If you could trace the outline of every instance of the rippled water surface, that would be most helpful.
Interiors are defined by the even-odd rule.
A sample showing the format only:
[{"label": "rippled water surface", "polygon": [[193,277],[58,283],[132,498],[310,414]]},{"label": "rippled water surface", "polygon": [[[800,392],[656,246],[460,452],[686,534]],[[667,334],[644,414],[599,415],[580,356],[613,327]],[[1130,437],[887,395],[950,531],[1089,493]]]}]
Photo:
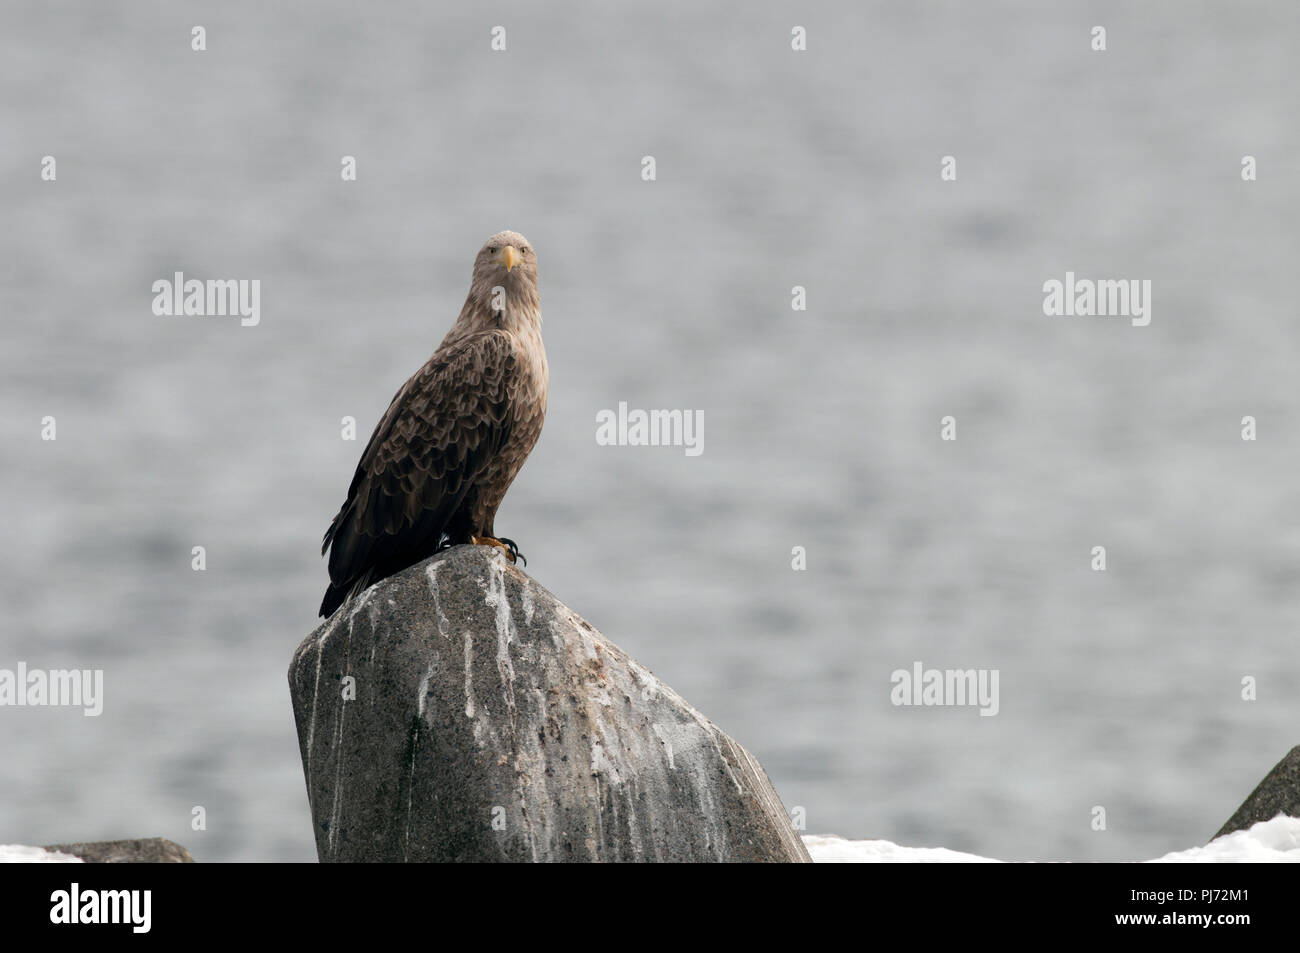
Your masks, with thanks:
[{"label": "rippled water surface", "polygon": [[[343,495],[366,436],[399,383],[427,358],[462,304],[474,251],[496,229],[517,228],[538,247],[552,383],[547,428],[496,522],[529,556],[528,572],[756,753],[810,831],[1023,859],[1115,860],[1153,857],[1207,839],[1299,735],[1295,633],[1300,556],[1300,404],[1294,274],[1300,256],[1295,3],[1096,5],[1084,15],[1025,3],[820,4],[798,15],[775,3],[573,7],[226,3],[217,8],[161,3],[4,6],[0,42],[0,313],[1,666],[103,668],[106,711],[0,708],[0,843],[166,835],[204,861],[315,858],[285,674],[292,649],[312,629],[325,578],[317,542]],[[890,705],[890,672],[914,664],[1000,671],[1000,713]],[[1152,322],[1043,316],[1042,283],[1066,274],[1152,281]],[[704,411],[704,452],[597,445],[595,414],[618,403]],[[173,275],[261,280],[262,321],[153,315],[151,283]],[[1108,52],[1088,49],[1094,23],[1108,27]],[[357,417],[361,441],[339,439],[342,416]],[[807,26],[808,51],[790,51],[793,24]],[[357,157],[358,181],[340,181],[341,156]],[[494,24],[507,26],[507,52],[488,49]],[[189,49],[192,25],[207,27],[207,52]],[[957,181],[939,181],[942,156],[957,158]],[[1258,418],[1259,440],[1239,439],[1244,415]],[[57,157],[57,182],[39,180],[44,155]],[[1107,572],[1088,569],[1095,545],[1107,547]],[[1246,154],[1258,157],[1258,182],[1238,174]],[[943,416],[956,417],[958,440],[938,439]],[[790,310],[792,286],[807,288],[807,311]],[[44,416],[57,418],[57,442],[39,439]],[[642,156],[656,157],[657,181],[641,181]],[[1244,676],[1257,678],[1258,701],[1240,700]],[[806,547],[807,571],[791,571],[792,547]],[[193,546],[206,547],[207,571],[191,571]],[[190,830],[193,806],[206,808],[207,831]],[[1090,829],[1094,806],[1107,809],[1107,832]]]}]

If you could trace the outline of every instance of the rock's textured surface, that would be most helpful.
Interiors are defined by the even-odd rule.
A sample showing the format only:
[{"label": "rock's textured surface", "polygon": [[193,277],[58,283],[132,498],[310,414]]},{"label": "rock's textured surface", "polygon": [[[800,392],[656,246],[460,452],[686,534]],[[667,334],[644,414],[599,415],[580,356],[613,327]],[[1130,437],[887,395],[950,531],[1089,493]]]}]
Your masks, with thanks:
[{"label": "rock's textured surface", "polygon": [[1269,772],[1215,836],[1216,838],[1235,831],[1246,830],[1258,822],[1271,820],[1281,813],[1291,817],[1300,817],[1300,746],[1296,746]]},{"label": "rock's textured surface", "polygon": [[666,686],[489,546],[458,546],[377,584],[343,607],[300,645],[290,667],[289,680],[321,861],[809,861],[809,856],[758,761]]},{"label": "rock's textured surface", "polygon": [[44,849],[78,857],[87,863],[194,863],[193,858],[187,849],[176,843],[162,838],[141,839],[52,845]]}]

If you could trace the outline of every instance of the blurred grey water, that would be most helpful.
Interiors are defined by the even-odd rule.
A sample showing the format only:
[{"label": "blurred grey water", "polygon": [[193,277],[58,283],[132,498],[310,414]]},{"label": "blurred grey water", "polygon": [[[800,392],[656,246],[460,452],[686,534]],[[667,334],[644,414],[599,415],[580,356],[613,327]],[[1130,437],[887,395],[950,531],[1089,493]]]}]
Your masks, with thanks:
[{"label": "blurred grey water", "polygon": [[[1300,140],[1295,121],[1300,10],[1294,3],[1080,4],[1070,11],[1029,3],[568,5],[563,7],[155,2],[0,6],[0,314],[0,498],[6,532],[0,558],[0,666],[104,668],[105,711],[0,708],[0,843],[162,835],[186,844],[201,861],[315,859],[284,673],[293,648],[311,630],[326,574],[316,550],[371,428],[399,383],[430,354],[464,299],[473,252],[496,229],[518,228],[538,247],[552,386],[547,428],[497,520],[529,556],[528,572],[754,751],[811,831],[1024,859],[1141,860],[1207,839],[1300,733],[1294,625],[1300,576],[1300,402],[1295,379]],[[1001,670],[1001,713],[892,707],[889,674],[913,664]],[[1153,281],[1153,323],[1042,315],[1042,282],[1065,274]],[[153,316],[151,282],[180,270],[190,277],[261,279],[263,320]],[[594,415],[616,405],[703,409],[706,450],[597,446]],[[1089,50],[1091,25],[1107,26],[1109,50]],[[1244,154],[1258,156],[1259,182],[1240,181]],[[357,156],[358,182],[340,181],[341,156]],[[939,181],[941,156],[957,157],[958,181]],[[1089,571],[1092,546],[1107,546],[1109,570]],[[939,441],[939,419],[957,417],[958,441]],[[357,417],[360,440],[340,440],[341,416]],[[808,51],[790,51],[792,25],[808,28]],[[507,26],[507,52],[488,49],[493,25]],[[790,310],[791,286],[808,288],[808,311]],[[1246,414],[1259,418],[1259,441],[1238,437]],[[57,182],[39,180],[42,156],[57,157]],[[791,571],[791,547],[807,547],[808,571]],[[206,26],[208,51],[190,51],[193,25]],[[57,417],[58,441],[39,439],[43,416]],[[645,154],[657,157],[657,182],[640,181]],[[1240,700],[1246,675],[1258,678],[1258,701]],[[194,545],[207,548],[207,571],[190,570]],[[1090,829],[1093,806],[1106,807],[1107,831]]]}]

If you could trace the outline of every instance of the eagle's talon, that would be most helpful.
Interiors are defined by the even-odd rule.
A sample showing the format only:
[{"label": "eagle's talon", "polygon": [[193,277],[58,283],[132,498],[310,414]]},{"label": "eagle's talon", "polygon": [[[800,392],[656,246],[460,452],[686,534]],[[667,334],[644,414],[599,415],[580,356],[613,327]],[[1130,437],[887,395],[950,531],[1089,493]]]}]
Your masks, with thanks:
[{"label": "eagle's talon", "polygon": [[511,539],[502,537],[499,541],[506,546],[512,561],[527,566],[527,560],[520,551],[516,543]]},{"label": "eagle's talon", "polygon": [[495,546],[503,549],[512,563],[523,559],[526,566],[526,559],[520,554],[517,546],[512,540],[487,537],[470,536],[470,543],[474,544]]}]

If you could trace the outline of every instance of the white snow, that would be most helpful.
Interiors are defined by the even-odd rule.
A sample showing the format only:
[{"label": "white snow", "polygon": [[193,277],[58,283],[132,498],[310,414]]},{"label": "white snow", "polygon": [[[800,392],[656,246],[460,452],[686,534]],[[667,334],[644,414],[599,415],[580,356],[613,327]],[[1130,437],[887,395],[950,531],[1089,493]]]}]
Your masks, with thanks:
[{"label": "white snow", "polygon": [[[1145,863],[1300,863],[1300,818],[1280,815],[1269,821],[1257,823],[1247,831],[1239,831],[1214,840],[1210,844],[1164,855]],[[900,846],[884,840],[848,840],[832,835],[805,835],[803,839],[814,861],[826,863],[1000,863],[995,859],[939,848],[917,848]]]},{"label": "white snow", "polygon": [[805,835],[803,840],[814,861],[826,863],[998,863],[1001,861],[943,848],[924,848],[904,847],[885,840],[848,840],[832,835]]},{"label": "white snow", "polygon": [[1212,841],[1209,845],[1168,854],[1148,862],[1159,863],[1300,863],[1300,818],[1280,815],[1269,821],[1257,823],[1248,830],[1235,832]]},{"label": "white snow", "polygon": [[80,858],[59,852],[47,850],[41,847],[37,847],[18,845],[0,845],[0,863],[83,863]]}]

